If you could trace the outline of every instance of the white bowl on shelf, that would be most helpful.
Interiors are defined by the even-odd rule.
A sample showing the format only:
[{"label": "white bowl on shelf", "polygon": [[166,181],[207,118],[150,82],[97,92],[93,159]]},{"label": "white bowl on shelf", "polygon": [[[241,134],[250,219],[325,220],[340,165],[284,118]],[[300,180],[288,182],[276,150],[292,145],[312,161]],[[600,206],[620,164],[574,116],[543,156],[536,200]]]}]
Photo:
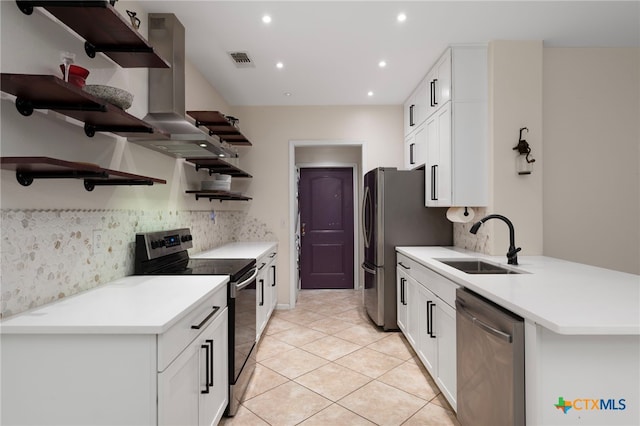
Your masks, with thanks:
[{"label": "white bowl on shelf", "polygon": [[229,179],[229,181],[209,180],[211,181],[202,181],[201,184],[201,189],[204,190],[230,191],[231,182]]}]

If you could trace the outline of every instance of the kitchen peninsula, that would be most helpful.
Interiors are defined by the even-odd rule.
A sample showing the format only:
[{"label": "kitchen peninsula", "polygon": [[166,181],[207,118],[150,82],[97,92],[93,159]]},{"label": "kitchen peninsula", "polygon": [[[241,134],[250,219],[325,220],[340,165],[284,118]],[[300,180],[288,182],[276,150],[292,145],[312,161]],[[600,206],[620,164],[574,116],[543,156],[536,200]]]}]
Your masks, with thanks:
[{"label": "kitchen peninsula", "polygon": [[[460,286],[470,290],[522,317],[525,325],[525,375],[527,424],[546,425],[589,424],[627,425],[640,423],[638,378],[640,378],[640,284],[637,275],[629,274],[542,256],[522,256],[517,267],[507,266],[504,256],[488,256],[463,250],[437,247],[397,247],[398,252]],[[478,258],[521,272],[516,274],[467,274],[437,260]],[[591,409],[588,404],[575,403],[573,409],[564,411],[557,408],[559,397],[565,401],[602,400],[604,404],[596,404],[599,409]]]}]

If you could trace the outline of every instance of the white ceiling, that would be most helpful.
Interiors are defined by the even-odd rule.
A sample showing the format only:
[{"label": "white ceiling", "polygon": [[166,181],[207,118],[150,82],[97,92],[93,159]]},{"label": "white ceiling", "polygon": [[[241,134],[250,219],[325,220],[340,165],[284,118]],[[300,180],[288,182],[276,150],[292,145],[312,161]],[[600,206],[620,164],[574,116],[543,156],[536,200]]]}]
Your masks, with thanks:
[{"label": "white ceiling", "polygon": [[[174,13],[186,28],[186,50],[188,58],[231,105],[322,105],[401,104],[447,46],[456,43],[484,43],[494,40],[543,40],[548,47],[617,47],[640,46],[640,1],[584,1],[465,1],[202,1],[155,0],[138,3],[148,12]],[[237,68],[228,55],[229,51],[247,51],[255,64],[254,68]],[[399,23],[396,18],[400,11],[408,15],[405,23]],[[262,23],[264,13],[273,17],[270,24]],[[388,65],[383,70],[377,66],[384,59]],[[274,66],[279,60],[285,65],[281,70]],[[367,96],[368,91],[374,91],[372,98]]]}]

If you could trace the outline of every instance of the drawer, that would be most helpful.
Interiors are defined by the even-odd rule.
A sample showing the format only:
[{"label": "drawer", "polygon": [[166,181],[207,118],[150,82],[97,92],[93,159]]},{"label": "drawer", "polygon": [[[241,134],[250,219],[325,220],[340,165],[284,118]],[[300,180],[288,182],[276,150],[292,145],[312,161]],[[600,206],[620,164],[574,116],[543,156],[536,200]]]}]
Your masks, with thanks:
[{"label": "drawer", "polygon": [[[177,323],[164,333],[158,336],[158,372],[164,371],[171,362],[210,324],[222,313],[227,305],[227,284],[217,289],[215,293],[208,297]],[[214,311],[214,306],[219,307],[215,314],[209,317]],[[200,325],[198,329],[191,328]]]},{"label": "drawer", "polygon": [[397,260],[398,268],[403,270],[414,279],[448,304],[453,307],[455,306],[455,290],[459,287],[457,284],[425,266],[402,254],[397,253]]}]

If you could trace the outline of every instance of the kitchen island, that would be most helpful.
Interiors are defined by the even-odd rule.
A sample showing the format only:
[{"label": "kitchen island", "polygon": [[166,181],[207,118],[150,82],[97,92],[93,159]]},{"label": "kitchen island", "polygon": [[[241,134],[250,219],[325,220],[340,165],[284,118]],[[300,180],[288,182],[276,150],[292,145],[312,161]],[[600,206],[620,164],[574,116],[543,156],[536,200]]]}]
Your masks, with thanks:
[{"label": "kitchen island", "polygon": [[[542,256],[521,256],[519,266],[507,265],[504,256],[488,256],[459,249],[438,247],[398,247],[397,251],[456,284],[472,291],[522,317],[525,324],[525,365],[526,417],[528,425],[640,425],[640,277],[634,275]],[[517,274],[468,274],[436,260],[478,258],[521,272]],[[566,409],[557,406],[568,404]]]}]

